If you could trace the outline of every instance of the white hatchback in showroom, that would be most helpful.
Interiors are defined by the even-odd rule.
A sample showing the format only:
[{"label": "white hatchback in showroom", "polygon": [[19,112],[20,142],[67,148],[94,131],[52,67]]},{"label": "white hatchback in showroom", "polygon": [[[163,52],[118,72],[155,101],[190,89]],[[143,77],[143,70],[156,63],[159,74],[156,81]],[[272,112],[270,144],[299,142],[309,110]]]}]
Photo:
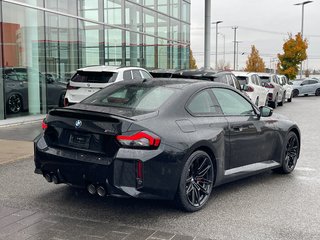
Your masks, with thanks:
[{"label": "white hatchback in showroom", "polygon": [[71,79],[67,86],[67,89],[64,100],[64,106],[72,105],[73,104],[78,103],[101,89],[115,82],[126,80],[139,80],[153,78],[148,71],[142,68],[132,67],[126,67],[106,66],[92,66],[79,69]]},{"label": "white hatchback in showroom", "polygon": [[263,87],[260,78],[256,73],[242,72],[233,72],[234,74],[237,78],[242,88],[252,101],[254,103],[258,106],[258,107],[267,105],[268,101],[267,96],[268,91]]}]

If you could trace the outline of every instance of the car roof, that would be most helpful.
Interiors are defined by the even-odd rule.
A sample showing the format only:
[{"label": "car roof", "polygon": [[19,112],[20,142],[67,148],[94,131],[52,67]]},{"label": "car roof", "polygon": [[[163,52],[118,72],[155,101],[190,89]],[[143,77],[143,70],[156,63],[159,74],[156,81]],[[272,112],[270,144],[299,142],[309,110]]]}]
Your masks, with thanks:
[{"label": "car roof", "polygon": [[208,81],[204,80],[191,79],[177,78],[160,78],[154,79],[150,78],[152,79],[137,80],[129,81],[121,81],[114,84],[118,84],[125,85],[135,84],[139,84],[141,83],[150,85],[155,86],[162,86],[180,89],[185,89],[189,88],[192,89],[196,88],[199,89],[205,87],[223,86],[227,88],[231,88],[229,85],[217,82]]},{"label": "car roof", "polygon": [[112,66],[101,65],[97,66],[90,66],[78,69],[77,71],[94,72],[118,72],[120,69],[124,71],[125,70],[134,70],[132,69],[145,70],[142,68],[134,67],[130,67]]},{"label": "car roof", "polygon": [[256,73],[248,72],[236,71],[232,71],[232,73],[236,76],[249,76],[253,74],[254,74]]}]

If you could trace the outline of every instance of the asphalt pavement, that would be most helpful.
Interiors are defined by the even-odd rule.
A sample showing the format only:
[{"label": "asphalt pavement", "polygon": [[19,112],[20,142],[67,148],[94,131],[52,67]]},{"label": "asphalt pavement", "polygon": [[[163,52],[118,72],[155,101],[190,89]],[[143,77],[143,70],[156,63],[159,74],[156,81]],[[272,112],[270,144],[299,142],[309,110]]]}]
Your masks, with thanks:
[{"label": "asphalt pavement", "polygon": [[[1,224],[1,208],[35,212],[61,219],[53,221],[53,225],[65,220],[64,228],[60,229],[54,228],[49,229],[51,234],[49,239],[70,239],[66,235],[60,234],[74,224],[74,221],[84,221],[88,223],[104,224],[115,226],[124,226],[135,229],[136,234],[134,238],[129,234],[110,239],[197,239],[206,238],[223,240],[256,239],[280,239],[301,240],[320,239],[320,152],[319,143],[320,129],[318,125],[320,117],[320,97],[301,97],[293,99],[293,103],[287,103],[282,107],[278,107],[275,112],[289,117],[298,123],[302,134],[301,155],[294,173],[287,175],[281,175],[273,173],[271,171],[218,187],[213,192],[212,196],[204,210],[192,214],[179,211],[170,201],[106,198],[101,198],[89,195],[86,191],[74,189],[65,185],[56,185],[47,183],[42,177],[33,173],[34,167],[32,158],[21,159],[13,162],[0,165],[0,240],[2,231]],[[27,140],[31,141],[40,129],[40,125],[33,124],[29,126],[25,125],[0,129],[0,139],[8,139],[16,141]],[[98,236],[86,235],[88,239],[106,239],[106,235]],[[164,232],[165,238],[155,237],[155,232],[159,235]],[[142,236],[137,233],[140,228]],[[148,233],[145,238],[143,231]],[[85,228],[79,229],[85,233]],[[120,232],[112,230],[114,234]],[[102,230],[97,227],[97,231]]]}]

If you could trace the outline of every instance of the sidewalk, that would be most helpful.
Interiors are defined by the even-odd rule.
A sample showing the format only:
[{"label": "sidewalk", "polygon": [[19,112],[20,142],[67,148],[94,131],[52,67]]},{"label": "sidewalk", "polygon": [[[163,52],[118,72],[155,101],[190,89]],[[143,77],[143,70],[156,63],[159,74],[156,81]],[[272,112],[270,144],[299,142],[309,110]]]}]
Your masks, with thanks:
[{"label": "sidewalk", "polygon": [[142,229],[124,225],[116,224],[109,222],[102,222],[94,221],[51,215],[37,211],[21,210],[12,208],[0,207],[0,239],[3,240],[80,240],[87,240],[205,240],[205,239],[165,232],[147,229]]},{"label": "sidewalk", "polygon": [[33,156],[33,143],[31,142],[22,141],[6,140],[1,140],[0,138],[0,165],[6,163],[12,162],[17,160],[29,158]]}]

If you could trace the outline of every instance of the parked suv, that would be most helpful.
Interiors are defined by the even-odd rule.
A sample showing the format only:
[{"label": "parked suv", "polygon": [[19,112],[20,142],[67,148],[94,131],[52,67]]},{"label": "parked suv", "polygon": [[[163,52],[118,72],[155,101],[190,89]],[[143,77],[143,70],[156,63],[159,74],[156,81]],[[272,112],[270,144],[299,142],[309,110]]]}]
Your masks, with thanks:
[{"label": "parked suv", "polygon": [[276,108],[278,105],[281,106],[284,104],[285,98],[285,93],[284,89],[280,84],[278,77],[274,74],[261,73],[257,73],[259,76],[261,80],[262,84],[268,91],[268,103],[272,108]]},{"label": "parked suv", "polygon": [[231,86],[241,91],[241,87],[237,79],[233,73],[232,72],[224,71],[218,72],[211,70],[182,70],[180,71],[176,71],[176,72],[172,74],[172,78],[177,78],[206,80],[211,81],[223,83]]},{"label": "parked suv", "polygon": [[77,71],[68,84],[66,93],[64,101],[64,105],[66,106],[77,103],[88,97],[94,93],[107,86],[115,82],[126,80],[131,80],[148,79],[152,77],[148,71],[142,68],[130,67],[101,66],[92,66],[79,69]]},{"label": "parked suv", "polygon": [[254,103],[258,106],[264,106],[268,104],[268,100],[267,96],[268,90],[262,86],[262,83],[260,78],[256,73],[240,72],[233,72],[234,74],[237,78],[241,86],[241,87],[246,93],[252,101]]},{"label": "parked suv", "polygon": [[293,93],[293,89],[292,84],[289,80],[285,75],[278,75],[279,80],[280,84],[284,89],[285,93],[286,93],[285,98],[288,102],[292,102]]}]

